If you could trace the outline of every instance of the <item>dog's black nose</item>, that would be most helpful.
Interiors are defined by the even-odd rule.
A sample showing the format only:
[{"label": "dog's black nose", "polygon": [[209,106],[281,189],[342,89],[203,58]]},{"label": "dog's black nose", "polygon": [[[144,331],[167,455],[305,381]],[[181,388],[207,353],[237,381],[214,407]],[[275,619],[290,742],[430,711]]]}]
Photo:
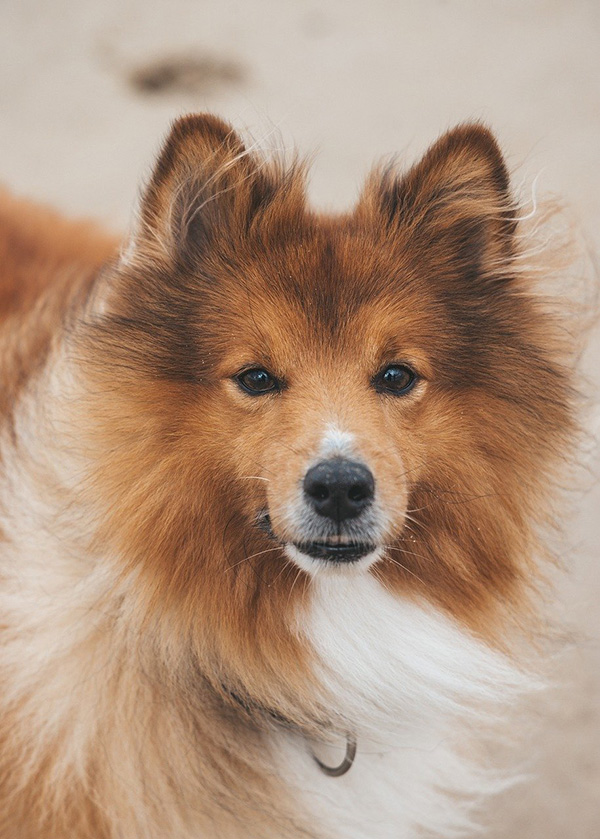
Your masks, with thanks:
[{"label": "dog's black nose", "polygon": [[338,522],[358,516],[373,500],[375,483],[371,472],[365,465],[342,458],[336,458],[321,462],[307,471],[303,484],[305,496],[317,513]]}]

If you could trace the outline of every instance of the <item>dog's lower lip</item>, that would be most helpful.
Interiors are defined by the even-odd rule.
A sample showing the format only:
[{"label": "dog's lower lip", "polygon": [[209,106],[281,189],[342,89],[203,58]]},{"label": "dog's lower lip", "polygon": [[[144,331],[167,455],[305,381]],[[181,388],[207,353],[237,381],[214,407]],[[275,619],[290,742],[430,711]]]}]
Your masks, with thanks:
[{"label": "dog's lower lip", "polygon": [[[365,542],[361,543],[355,542],[344,543],[314,542],[293,542],[294,547],[302,553],[316,559],[320,559],[334,563],[355,562],[377,549],[375,544]],[[257,517],[257,526],[271,538],[282,543],[273,532],[269,514],[265,511],[261,511]]]},{"label": "dog's lower lip", "polygon": [[304,543],[293,543],[297,550],[313,558],[326,560],[333,562],[351,562],[359,560],[376,549],[376,546],[370,543],[355,543],[337,544],[321,542],[308,542]]}]

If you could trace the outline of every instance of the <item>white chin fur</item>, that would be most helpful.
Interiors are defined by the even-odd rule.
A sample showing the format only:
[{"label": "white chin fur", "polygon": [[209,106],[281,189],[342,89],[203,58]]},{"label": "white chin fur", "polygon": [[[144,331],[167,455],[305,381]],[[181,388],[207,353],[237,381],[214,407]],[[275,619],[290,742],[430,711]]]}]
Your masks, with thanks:
[{"label": "white chin fur", "polygon": [[[357,736],[358,750],[355,763],[347,774],[336,779],[323,776],[303,738],[288,732],[274,732],[273,744],[278,770],[288,779],[313,822],[323,826],[323,836],[341,839],[412,839],[423,834],[455,838],[473,834],[473,806],[481,797],[514,782],[514,777],[477,764],[475,745],[510,704],[536,684],[509,661],[428,604],[413,602],[391,595],[370,575],[318,574],[312,579],[312,600],[297,629],[316,651],[315,674],[340,732],[349,731]],[[330,762],[333,766],[343,753],[344,739],[338,736],[337,751]]]},{"label": "white chin fur", "polygon": [[295,546],[288,543],[285,547],[285,554],[300,568],[314,577],[318,576],[338,578],[344,576],[353,576],[366,572],[381,556],[381,550],[377,549],[354,561],[342,562],[331,562],[326,560],[314,558],[302,552]]}]

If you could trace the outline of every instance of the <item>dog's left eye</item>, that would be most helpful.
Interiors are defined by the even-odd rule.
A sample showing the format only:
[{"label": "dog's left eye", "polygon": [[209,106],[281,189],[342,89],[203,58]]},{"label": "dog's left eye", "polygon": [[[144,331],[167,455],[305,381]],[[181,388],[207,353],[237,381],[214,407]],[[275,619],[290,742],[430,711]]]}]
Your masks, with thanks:
[{"label": "dog's left eye", "polygon": [[277,379],[266,370],[261,368],[252,368],[239,373],[235,378],[236,381],[243,390],[252,395],[260,395],[280,390],[280,385]]},{"label": "dog's left eye", "polygon": [[406,365],[400,364],[392,364],[383,369],[374,379],[374,385],[379,392],[389,393],[395,395],[405,395],[410,391],[418,380],[418,376],[411,368]]}]

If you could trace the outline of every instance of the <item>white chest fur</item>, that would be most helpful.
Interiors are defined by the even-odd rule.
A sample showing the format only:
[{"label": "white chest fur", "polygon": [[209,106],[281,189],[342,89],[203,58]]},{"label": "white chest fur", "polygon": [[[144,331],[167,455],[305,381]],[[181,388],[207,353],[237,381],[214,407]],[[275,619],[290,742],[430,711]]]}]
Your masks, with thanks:
[{"label": "white chest fur", "polygon": [[[461,836],[472,832],[473,801],[509,782],[507,776],[478,765],[473,729],[482,734],[505,704],[515,699],[528,685],[528,680],[511,663],[429,606],[392,597],[368,572],[356,577],[316,577],[307,626],[300,628],[318,652],[318,677],[343,726],[356,734],[359,744],[355,763],[346,775],[329,779],[318,767],[305,740],[283,732],[275,736],[274,749],[278,766],[324,837],[351,839],[408,839],[426,830],[439,837]],[[342,760],[345,745],[341,737],[331,753],[331,765]]]}]

